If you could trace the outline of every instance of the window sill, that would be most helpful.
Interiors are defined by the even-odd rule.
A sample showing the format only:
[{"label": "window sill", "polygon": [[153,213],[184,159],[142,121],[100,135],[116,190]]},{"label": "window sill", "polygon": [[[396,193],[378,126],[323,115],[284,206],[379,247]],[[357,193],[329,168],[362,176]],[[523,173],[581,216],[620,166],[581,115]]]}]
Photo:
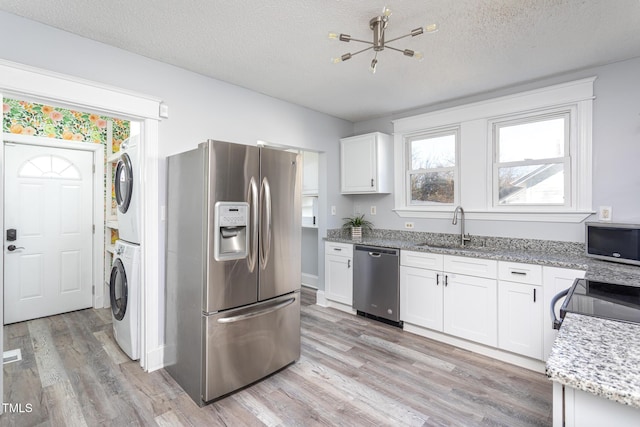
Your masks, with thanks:
[{"label": "window sill", "polygon": [[[591,211],[577,211],[535,212],[497,211],[465,210],[465,216],[467,220],[507,221],[538,222],[579,223],[583,221],[595,212]],[[423,208],[418,209],[414,208],[402,208],[393,210],[397,215],[404,218],[452,219],[454,207],[449,210],[427,210]]]}]

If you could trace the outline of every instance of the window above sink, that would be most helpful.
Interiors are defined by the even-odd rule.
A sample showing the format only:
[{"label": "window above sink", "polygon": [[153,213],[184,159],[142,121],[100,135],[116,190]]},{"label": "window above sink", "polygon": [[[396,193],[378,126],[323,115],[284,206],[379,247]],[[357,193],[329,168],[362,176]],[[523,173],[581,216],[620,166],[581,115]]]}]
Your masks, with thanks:
[{"label": "window above sink", "polygon": [[591,142],[593,87],[594,77],[401,119],[394,120],[395,188],[395,212],[402,217],[427,218],[450,218],[455,205],[463,205],[469,219],[557,222],[580,222],[593,213],[591,193]]}]

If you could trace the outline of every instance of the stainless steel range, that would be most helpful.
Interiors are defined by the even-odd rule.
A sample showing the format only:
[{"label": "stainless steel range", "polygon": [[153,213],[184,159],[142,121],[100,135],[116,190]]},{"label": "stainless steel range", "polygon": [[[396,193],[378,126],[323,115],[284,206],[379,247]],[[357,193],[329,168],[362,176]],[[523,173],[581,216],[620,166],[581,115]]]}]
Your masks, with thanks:
[{"label": "stainless steel range", "polygon": [[[573,313],[626,322],[640,323],[640,287],[595,281],[587,279],[576,279],[572,287],[556,295],[551,302],[551,312],[554,328],[559,329],[566,313]],[[554,308],[560,299],[566,295],[560,310],[560,319],[556,319]]]}]

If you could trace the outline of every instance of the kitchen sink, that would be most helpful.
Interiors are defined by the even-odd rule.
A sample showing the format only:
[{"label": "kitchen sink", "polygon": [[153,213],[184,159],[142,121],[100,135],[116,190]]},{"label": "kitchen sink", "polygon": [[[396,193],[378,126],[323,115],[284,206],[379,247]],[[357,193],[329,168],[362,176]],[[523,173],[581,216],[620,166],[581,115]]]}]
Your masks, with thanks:
[{"label": "kitchen sink", "polygon": [[429,243],[419,243],[413,246],[418,247],[424,248],[445,249],[469,250],[480,250],[487,251],[493,249],[483,246],[482,247],[476,246],[463,246],[458,243],[445,243],[439,244],[433,243],[435,244]]},{"label": "kitchen sink", "polygon": [[446,244],[438,244],[424,243],[420,243],[415,245],[415,246],[420,247],[427,247],[441,249],[461,249],[464,247],[459,244],[452,243]]}]

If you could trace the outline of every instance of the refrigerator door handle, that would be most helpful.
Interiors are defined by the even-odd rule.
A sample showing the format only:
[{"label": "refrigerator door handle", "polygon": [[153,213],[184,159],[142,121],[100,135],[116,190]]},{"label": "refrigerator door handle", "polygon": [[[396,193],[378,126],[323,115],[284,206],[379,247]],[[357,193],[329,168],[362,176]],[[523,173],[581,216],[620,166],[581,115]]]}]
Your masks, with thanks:
[{"label": "refrigerator door handle", "polygon": [[247,313],[234,316],[221,318],[217,320],[218,323],[227,324],[241,321],[273,312],[288,306],[294,302],[296,298],[290,298],[286,300],[259,310]]},{"label": "refrigerator door handle", "polygon": [[258,248],[258,231],[259,227],[258,222],[258,191],[255,177],[251,177],[248,188],[247,195],[247,200],[249,204],[250,214],[250,246],[247,258],[247,264],[250,272],[254,272],[255,268]]},{"label": "refrigerator door handle", "polygon": [[261,231],[260,240],[260,263],[263,270],[265,269],[268,263],[270,254],[271,246],[272,219],[271,214],[271,193],[268,179],[265,176],[262,181],[260,193],[261,212],[265,213],[264,220],[261,225],[260,233]]}]

